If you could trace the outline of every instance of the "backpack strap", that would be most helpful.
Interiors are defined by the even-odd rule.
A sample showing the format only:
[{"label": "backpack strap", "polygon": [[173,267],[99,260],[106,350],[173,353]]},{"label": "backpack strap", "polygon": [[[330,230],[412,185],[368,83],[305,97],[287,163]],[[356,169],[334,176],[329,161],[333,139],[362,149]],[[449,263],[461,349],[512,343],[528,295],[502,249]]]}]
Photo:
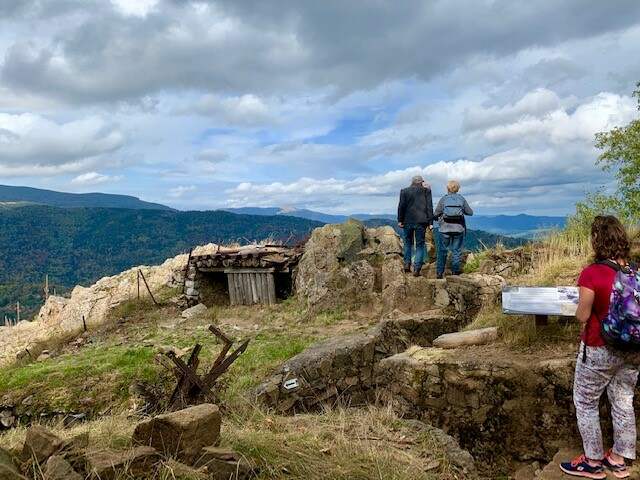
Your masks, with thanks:
[{"label": "backpack strap", "polygon": [[604,265],[609,267],[617,272],[621,272],[622,268],[618,263],[607,259],[608,260],[602,260],[595,262],[595,264],[600,265]]}]

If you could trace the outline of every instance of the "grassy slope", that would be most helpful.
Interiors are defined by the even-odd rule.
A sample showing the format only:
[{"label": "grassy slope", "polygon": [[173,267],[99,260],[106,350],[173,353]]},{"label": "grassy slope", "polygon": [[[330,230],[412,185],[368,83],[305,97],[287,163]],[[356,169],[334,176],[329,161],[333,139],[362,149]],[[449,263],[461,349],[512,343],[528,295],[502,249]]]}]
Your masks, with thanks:
[{"label": "grassy slope", "polygon": [[[176,328],[170,328],[178,312],[168,308],[156,309],[148,304],[124,304],[115,313],[112,326],[89,337],[91,344],[78,348],[69,347],[52,358],[24,366],[11,367],[0,371],[0,397],[11,403],[30,397],[32,411],[46,410],[88,411],[97,416],[105,411],[110,414],[70,429],[57,426],[56,431],[66,438],[85,431],[90,431],[93,448],[127,448],[134,423],[129,417],[136,398],[129,387],[134,381],[145,380],[168,394],[175,382],[163,367],[153,362],[158,345],[169,345],[179,348],[190,347],[197,342],[203,345],[202,360],[206,366],[220,349],[206,329],[206,324],[215,323],[236,338],[252,338],[250,346],[225,376],[225,389],[221,397],[225,410],[222,444],[234,447],[260,468],[260,479],[277,479],[281,478],[313,480],[382,478],[402,480],[417,479],[431,480],[465,478],[450,463],[445,453],[430,435],[399,419],[388,409],[341,410],[329,411],[323,415],[277,416],[254,405],[249,391],[282,363],[321,338],[367,327],[363,320],[340,311],[324,313],[301,322],[302,312],[293,300],[276,306],[258,309],[244,307],[211,309],[204,317],[187,321]],[[25,432],[22,428],[0,435],[0,443],[9,447],[20,447]],[[169,462],[161,478],[198,478],[175,475]],[[126,322],[116,322],[122,316],[127,316]]]}]

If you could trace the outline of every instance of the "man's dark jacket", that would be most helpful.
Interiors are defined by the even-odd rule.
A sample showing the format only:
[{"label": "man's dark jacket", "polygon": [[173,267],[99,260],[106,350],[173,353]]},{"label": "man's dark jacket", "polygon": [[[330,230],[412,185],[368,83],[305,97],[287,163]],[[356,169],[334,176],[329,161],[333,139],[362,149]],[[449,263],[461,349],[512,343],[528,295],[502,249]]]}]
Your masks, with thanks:
[{"label": "man's dark jacket", "polygon": [[430,189],[419,186],[411,186],[401,190],[400,195],[400,199],[398,207],[398,222],[406,224],[422,224],[431,225],[433,220],[433,209],[432,194]]}]

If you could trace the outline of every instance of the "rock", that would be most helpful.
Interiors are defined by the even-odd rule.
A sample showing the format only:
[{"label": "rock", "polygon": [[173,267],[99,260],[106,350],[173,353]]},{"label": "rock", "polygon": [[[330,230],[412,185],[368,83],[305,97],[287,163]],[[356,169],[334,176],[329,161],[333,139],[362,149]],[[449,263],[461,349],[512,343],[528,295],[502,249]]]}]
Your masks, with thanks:
[{"label": "rock", "polygon": [[44,473],[44,480],[83,480],[84,477],[75,471],[69,462],[68,462],[62,457],[57,455],[53,455],[47,461]]},{"label": "rock", "polygon": [[91,478],[98,480],[113,480],[121,478],[126,475],[136,478],[149,475],[161,460],[161,456],[154,448],[147,446],[138,446],[126,452],[103,451],[88,456]]},{"label": "rock", "polygon": [[33,405],[35,398],[35,396],[33,395],[29,395],[29,396],[23,399],[21,403],[22,403],[22,406],[24,406],[28,407]]},{"label": "rock", "polygon": [[195,464],[196,467],[206,467],[211,479],[214,480],[224,480],[233,479],[242,480],[248,478],[253,475],[253,470],[250,464],[241,456],[232,450],[223,448],[211,447],[205,447],[202,450]]},{"label": "rock", "polygon": [[205,305],[200,303],[200,304],[194,306],[183,311],[181,315],[184,319],[189,319],[202,316],[206,313],[208,309]]},{"label": "rock", "polygon": [[59,451],[63,445],[63,441],[43,426],[37,425],[30,427],[27,431],[25,441],[21,456],[24,461],[33,458],[39,464],[44,464],[48,458]]},{"label": "rock", "polygon": [[16,464],[16,461],[10,453],[6,450],[0,447],[0,480],[26,480],[26,478],[21,475]]},{"label": "rock", "polygon": [[13,409],[6,409],[0,410],[0,426],[8,429],[16,426],[17,422],[17,417],[16,417]]},{"label": "rock", "polygon": [[202,404],[179,411],[164,414],[138,424],[134,432],[132,441],[136,445],[149,445],[166,455],[174,457],[189,464],[194,463],[203,447],[215,445],[219,439],[220,433],[221,417],[218,407],[212,404]]},{"label": "rock", "polygon": [[496,326],[488,328],[451,333],[442,335],[434,340],[433,345],[434,347],[447,349],[456,348],[464,346],[488,344],[495,341],[498,339],[498,330]]},{"label": "rock", "polygon": [[399,236],[391,226],[384,226],[382,227],[366,229],[365,232],[365,236],[366,244],[370,246],[375,253],[379,253],[385,255],[402,255],[402,243]]}]

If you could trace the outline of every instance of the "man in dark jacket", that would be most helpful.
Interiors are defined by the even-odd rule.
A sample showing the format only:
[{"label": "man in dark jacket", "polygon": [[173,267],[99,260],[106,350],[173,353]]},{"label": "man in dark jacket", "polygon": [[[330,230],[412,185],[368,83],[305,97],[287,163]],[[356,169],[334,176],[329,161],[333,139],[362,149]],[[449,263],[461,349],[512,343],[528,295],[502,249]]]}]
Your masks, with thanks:
[{"label": "man in dark jacket", "polygon": [[[398,226],[403,229],[404,237],[404,270],[408,273],[411,269],[411,262],[413,257],[414,275],[418,277],[425,260],[425,235],[427,228],[431,228],[433,219],[433,206],[431,189],[425,187],[423,178],[419,176],[414,176],[410,187],[401,190],[398,208]],[[415,258],[413,255],[413,248],[415,240]]]}]

